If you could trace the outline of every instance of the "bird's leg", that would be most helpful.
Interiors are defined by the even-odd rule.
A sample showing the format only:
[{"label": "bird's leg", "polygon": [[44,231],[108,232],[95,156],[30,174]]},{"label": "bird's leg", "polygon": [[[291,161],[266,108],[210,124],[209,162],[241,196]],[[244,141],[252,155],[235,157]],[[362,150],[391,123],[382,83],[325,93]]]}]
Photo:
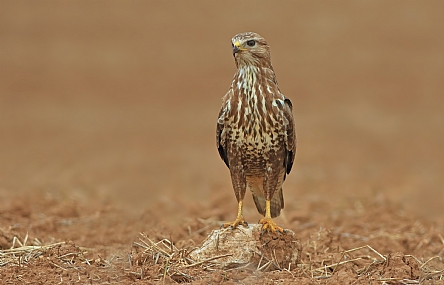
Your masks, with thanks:
[{"label": "bird's leg", "polygon": [[235,229],[238,225],[242,225],[246,227],[248,227],[248,223],[245,221],[242,214],[243,200],[240,200],[238,203],[238,209],[237,218],[232,222],[230,222],[223,224],[224,229],[225,228],[230,227],[233,229]]},{"label": "bird's leg", "polygon": [[266,202],[265,207],[265,216],[259,222],[262,226],[262,231],[276,232],[284,233],[284,229],[280,227],[273,221],[271,213],[271,201],[276,190],[278,185],[282,185],[282,178],[280,178],[280,167],[278,164],[279,160],[276,154],[270,158],[270,162],[266,164],[266,169],[263,186],[264,190],[264,194]]},{"label": "bird's leg", "polygon": [[230,227],[234,230],[238,225],[242,225],[246,227],[249,225],[245,221],[242,214],[243,200],[245,195],[246,189],[246,178],[244,172],[243,166],[239,160],[234,159],[230,161],[230,169],[232,181],[233,188],[238,202],[238,211],[236,219],[232,222],[221,225],[226,228]]},{"label": "bird's leg", "polygon": [[270,204],[270,200],[266,200],[266,210],[265,217],[260,220],[259,223],[262,224],[262,229],[263,231],[276,232],[284,233],[284,229],[276,224],[272,218],[271,215]]}]

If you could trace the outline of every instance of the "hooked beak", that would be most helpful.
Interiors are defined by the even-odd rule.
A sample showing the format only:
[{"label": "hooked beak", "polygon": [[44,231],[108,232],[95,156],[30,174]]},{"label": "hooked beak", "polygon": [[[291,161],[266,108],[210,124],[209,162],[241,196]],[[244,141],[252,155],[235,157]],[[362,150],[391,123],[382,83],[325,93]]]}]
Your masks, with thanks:
[{"label": "hooked beak", "polygon": [[241,46],[239,42],[237,41],[238,42],[234,43],[232,47],[233,55],[234,57],[234,55],[242,50],[240,46]]}]

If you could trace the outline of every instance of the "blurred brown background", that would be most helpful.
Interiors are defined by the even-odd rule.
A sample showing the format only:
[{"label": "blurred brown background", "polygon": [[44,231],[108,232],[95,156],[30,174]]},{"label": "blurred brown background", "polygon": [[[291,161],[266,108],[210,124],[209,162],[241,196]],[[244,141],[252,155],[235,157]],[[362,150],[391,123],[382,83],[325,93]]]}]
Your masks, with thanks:
[{"label": "blurred brown background", "polygon": [[[156,203],[172,199],[200,203],[216,198],[219,190],[232,198],[233,217],[236,206],[228,171],[218,155],[215,145],[215,124],[222,97],[229,87],[235,68],[229,39],[238,32],[255,31],[265,37],[271,46],[273,63],[281,89],[293,102],[299,142],[296,163],[284,187],[287,210],[303,207],[305,202],[340,206],[349,202],[377,199],[390,200],[423,215],[440,216],[444,205],[444,2],[438,1],[169,1],[0,1],[0,189],[2,200],[16,193],[52,193],[75,199],[99,198],[137,209],[145,209]],[[257,219],[251,199],[246,209]]]}]

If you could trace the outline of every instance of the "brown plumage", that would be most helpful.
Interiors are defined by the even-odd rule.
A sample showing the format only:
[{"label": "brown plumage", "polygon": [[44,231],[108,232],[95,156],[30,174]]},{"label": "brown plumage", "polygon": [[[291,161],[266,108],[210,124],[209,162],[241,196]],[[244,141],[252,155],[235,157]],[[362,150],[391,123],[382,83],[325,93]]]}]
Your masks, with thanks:
[{"label": "brown plumage", "polygon": [[236,228],[239,224],[247,226],[242,215],[242,205],[247,186],[252,192],[257,209],[264,217],[260,222],[265,230],[273,231],[277,230],[283,232],[283,229],[275,224],[272,218],[279,216],[284,204],[282,186],[286,176],[291,170],[296,152],[296,139],[291,101],[280,92],[271,63],[270,49],[264,38],[253,32],[237,34],[232,39],[233,54],[237,69],[229,90],[224,97],[217,124],[216,139],[218,150],[221,157],[230,170],[233,188],[238,202],[238,215],[234,222],[224,224],[225,228],[229,226]]}]

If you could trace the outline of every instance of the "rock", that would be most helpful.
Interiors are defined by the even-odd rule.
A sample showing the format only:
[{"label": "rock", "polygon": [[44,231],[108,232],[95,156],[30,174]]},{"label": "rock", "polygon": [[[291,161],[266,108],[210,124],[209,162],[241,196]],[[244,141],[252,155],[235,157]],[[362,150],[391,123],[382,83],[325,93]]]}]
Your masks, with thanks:
[{"label": "rock", "polygon": [[229,228],[212,231],[201,247],[191,252],[190,257],[197,262],[206,262],[211,263],[215,266],[223,269],[240,267],[242,266],[253,267],[260,270],[269,270],[294,268],[298,263],[300,259],[301,245],[298,239],[297,240],[293,231],[286,230],[285,234],[273,233],[265,233],[261,236],[262,225],[258,224],[251,224],[247,227],[240,226],[233,230]]}]

